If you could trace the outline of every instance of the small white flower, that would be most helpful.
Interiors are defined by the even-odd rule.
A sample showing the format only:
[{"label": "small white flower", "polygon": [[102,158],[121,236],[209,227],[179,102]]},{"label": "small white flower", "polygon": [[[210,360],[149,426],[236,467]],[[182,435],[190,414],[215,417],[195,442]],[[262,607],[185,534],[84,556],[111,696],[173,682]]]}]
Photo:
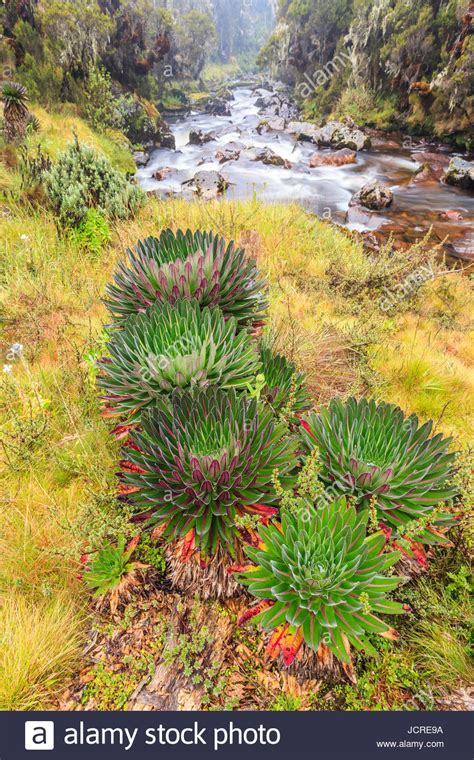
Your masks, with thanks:
[{"label": "small white flower", "polygon": [[12,372],[12,365],[8,364],[4,364],[3,367],[3,372],[7,374]]},{"label": "small white flower", "polygon": [[15,358],[20,358],[23,351],[23,344],[19,343],[15,343],[13,344],[12,344],[8,352],[9,356],[8,358],[17,359]]},{"label": "small white flower", "polygon": [[28,240],[29,238],[29,236],[25,234],[22,234],[20,237],[21,240]]}]

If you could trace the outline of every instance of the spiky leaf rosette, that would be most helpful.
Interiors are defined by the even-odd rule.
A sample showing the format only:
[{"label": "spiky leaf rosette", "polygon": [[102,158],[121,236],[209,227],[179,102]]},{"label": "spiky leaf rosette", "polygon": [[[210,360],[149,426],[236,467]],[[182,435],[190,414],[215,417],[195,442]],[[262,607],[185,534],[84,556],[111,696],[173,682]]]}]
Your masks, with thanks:
[{"label": "spiky leaf rosette", "polygon": [[[440,503],[455,496],[456,491],[450,481],[455,454],[447,451],[452,439],[444,439],[441,434],[431,437],[432,421],[420,426],[416,414],[406,418],[399,407],[383,402],[377,404],[372,400],[350,398],[346,403],[337,398],[317,413],[310,414],[303,423],[303,437],[310,451],[317,447],[320,453],[322,466],[320,475],[335,494],[354,494],[359,505],[366,506],[374,499],[379,520],[401,534],[404,525],[420,518],[426,523],[431,514],[435,525],[445,529],[454,523],[452,515],[435,510]],[[431,527],[424,527],[418,539],[428,544],[443,541],[443,535]]]},{"label": "spiky leaf rosette", "polygon": [[172,538],[191,535],[195,548],[205,555],[212,555],[219,545],[232,554],[239,535],[237,518],[247,515],[267,516],[277,511],[271,507],[279,501],[271,478],[276,468],[283,485],[291,486],[294,481],[293,472],[297,465],[297,439],[287,435],[284,425],[276,422],[269,408],[233,390],[225,391],[213,387],[189,393],[174,393],[171,400],[158,400],[156,407],[143,414],[141,420],[142,432],[132,431],[132,446],[127,454],[129,470],[122,474],[123,481],[137,491],[130,493],[130,498],[142,512],[152,512],[151,524],[166,525],[163,535]]},{"label": "spiky leaf rosette", "polygon": [[5,133],[6,139],[11,141],[23,139],[25,133],[27,121],[28,109],[26,104],[28,99],[26,88],[21,84],[14,82],[6,82],[1,86],[0,93],[0,98],[4,104],[4,113]]},{"label": "spiky leaf rosette", "polygon": [[298,371],[293,363],[289,361],[281,354],[274,354],[268,347],[260,346],[259,350],[262,366],[261,372],[265,378],[265,385],[261,393],[261,398],[271,406],[275,413],[281,413],[287,411],[293,413],[302,412],[311,408],[311,400],[305,385],[305,377],[303,373]]},{"label": "spiky leaf rosette", "polygon": [[127,250],[127,261],[120,262],[114,277],[114,283],[107,286],[106,304],[116,323],[121,326],[129,316],[143,311],[156,302],[173,304],[180,300],[194,299],[203,307],[220,307],[226,317],[233,316],[240,326],[259,326],[264,318],[267,305],[267,285],[251,260],[247,258],[243,249],[237,248],[212,232],[172,231],[168,229],[163,231],[159,237],[149,237],[137,243],[134,250]]},{"label": "spiky leaf rosette", "polygon": [[108,344],[110,357],[100,362],[101,372],[98,378],[98,385],[106,391],[107,415],[126,414],[136,419],[145,407],[155,404],[162,394],[168,394],[176,388],[189,388],[216,384],[224,388],[245,388],[254,378],[260,367],[258,355],[251,338],[245,331],[237,332],[237,321],[233,318],[225,319],[220,309],[200,309],[199,304],[193,301],[184,301],[173,306],[166,304],[154,304],[146,313],[130,317],[122,331],[113,333]]},{"label": "spiky leaf rosette", "polygon": [[282,509],[281,525],[274,523],[259,527],[260,547],[246,547],[245,551],[256,567],[248,568],[239,576],[252,595],[263,601],[245,615],[245,620],[253,616],[265,630],[274,631],[270,647],[275,647],[284,639],[283,654],[286,664],[291,664],[303,642],[316,651],[324,643],[336,657],[345,663],[350,661],[349,644],[370,654],[377,654],[367,638],[368,633],[386,633],[390,628],[375,615],[382,613],[395,614],[404,612],[402,605],[386,599],[385,595],[396,588],[402,580],[399,576],[387,578],[383,573],[399,560],[399,552],[384,553],[385,537],[381,531],[367,536],[368,511],[360,513],[342,497],[336,501],[322,502],[315,506],[302,503],[297,511]]}]

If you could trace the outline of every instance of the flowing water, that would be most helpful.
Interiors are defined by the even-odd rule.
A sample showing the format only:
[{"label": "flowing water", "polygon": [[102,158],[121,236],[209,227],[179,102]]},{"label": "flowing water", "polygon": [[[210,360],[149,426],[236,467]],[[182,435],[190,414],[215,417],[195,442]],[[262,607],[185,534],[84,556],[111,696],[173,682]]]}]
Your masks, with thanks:
[{"label": "flowing water", "polygon": [[[415,178],[416,172],[425,161],[419,153],[429,153],[429,162],[447,163],[450,156],[448,148],[396,135],[372,134],[372,149],[358,152],[356,164],[310,168],[309,161],[314,153],[332,153],[307,142],[297,142],[295,136],[283,131],[273,131],[259,135],[256,128],[264,117],[255,104],[257,97],[268,91],[239,88],[234,91],[235,100],[230,102],[231,116],[216,116],[196,111],[177,119],[171,126],[176,139],[176,150],[160,149],[153,152],[147,165],[137,171],[137,178],[143,188],[165,197],[183,192],[182,183],[191,179],[199,171],[218,170],[229,183],[225,198],[244,199],[254,195],[262,201],[273,203],[299,202],[309,211],[361,232],[372,231],[374,238],[383,239],[391,232],[398,241],[413,242],[431,228],[434,240],[443,240],[448,236],[447,251],[460,258],[474,260],[474,193],[441,183],[438,178]],[[348,208],[353,194],[371,179],[377,179],[392,188],[394,195],[393,205],[382,211],[370,212],[359,207]],[[246,155],[222,164],[216,159],[216,153],[232,143],[241,143],[247,148],[268,148],[291,163],[290,168],[263,164]],[[190,130],[215,133],[216,139],[201,146],[189,145]],[[153,178],[153,173],[165,167],[173,169],[162,181]],[[447,211],[456,213],[456,219],[442,217]]]}]

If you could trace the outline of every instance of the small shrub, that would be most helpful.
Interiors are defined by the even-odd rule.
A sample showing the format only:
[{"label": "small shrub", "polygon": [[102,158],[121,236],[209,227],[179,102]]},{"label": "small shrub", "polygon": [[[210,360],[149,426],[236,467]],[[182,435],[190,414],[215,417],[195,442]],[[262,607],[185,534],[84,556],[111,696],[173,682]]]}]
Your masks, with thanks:
[{"label": "small shrub", "polygon": [[133,539],[127,547],[125,547],[125,539],[122,535],[118,540],[116,545],[107,545],[99,549],[96,554],[89,558],[84,575],[85,582],[88,588],[93,591],[95,597],[105,597],[108,593],[110,597],[110,607],[113,615],[116,611],[119,601],[130,599],[130,592],[139,585],[138,572],[145,566],[140,563],[130,561],[136,545],[137,538]]},{"label": "small shrub", "polygon": [[36,151],[31,154],[25,145],[21,145],[18,150],[20,158],[18,168],[21,179],[21,189],[24,190],[36,187],[42,184],[46,175],[52,169],[52,162],[49,156],[42,152],[41,145],[38,144]]},{"label": "small shrub", "polygon": [[71,239],[73,243],[84,249],[94,256],[99,256],[103,249],[111,239],[111,232],[107,221],[95,208],[90,208],[81,222],[78,227],[71,230]]},{"label": "small shrub", "polygon": [[89,73],[85,88],[85,104],[84,109],[86,117],[94,129],[98,132],[102,132],[107,129],[115,129],[120,130],[124,124],[116,102],[112,93],[112,85],[111,78],[108,72],[100,68],[94,68]]},{"label": "small shrub", "polygon": [[129,182],[126,177],[116,170],[105,157],[96,155],[92,149],[85,145],[80,145],[76,137],[75,141],[60,155],[56,163],[45,179],[46,188],[51,204],[61,226],[78,226],[85,218],[89,208],[95,208],[102,216],[122,219],[133,215],[144,202],[144,194],[141,189]]}]

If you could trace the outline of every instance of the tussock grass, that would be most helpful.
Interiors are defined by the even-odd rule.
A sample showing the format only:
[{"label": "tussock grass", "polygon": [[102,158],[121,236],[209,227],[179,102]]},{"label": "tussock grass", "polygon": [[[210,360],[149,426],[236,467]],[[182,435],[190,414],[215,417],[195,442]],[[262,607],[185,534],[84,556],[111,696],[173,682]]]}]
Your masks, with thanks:
[{"label": "tussock grass", "polygon": [[83,636],[83,627],[82,622],[73,604],[65,597],[57,596],[53,599],[33,604],[22,597],[14,594],[4,600],[0,608],[0,710],[33,710],[48,707],[55,694],[61,687],[79,657]]},{"label": "tussock grass", "polygon": [[454,687],[461,683],[472,684],[474,680],[474,665],[465,642],[461,641],[457,631],[446,623],[422,620],[412,633],[406,639],[413,648],[417,664],[427,675],[431,680],[444,686]]}]

